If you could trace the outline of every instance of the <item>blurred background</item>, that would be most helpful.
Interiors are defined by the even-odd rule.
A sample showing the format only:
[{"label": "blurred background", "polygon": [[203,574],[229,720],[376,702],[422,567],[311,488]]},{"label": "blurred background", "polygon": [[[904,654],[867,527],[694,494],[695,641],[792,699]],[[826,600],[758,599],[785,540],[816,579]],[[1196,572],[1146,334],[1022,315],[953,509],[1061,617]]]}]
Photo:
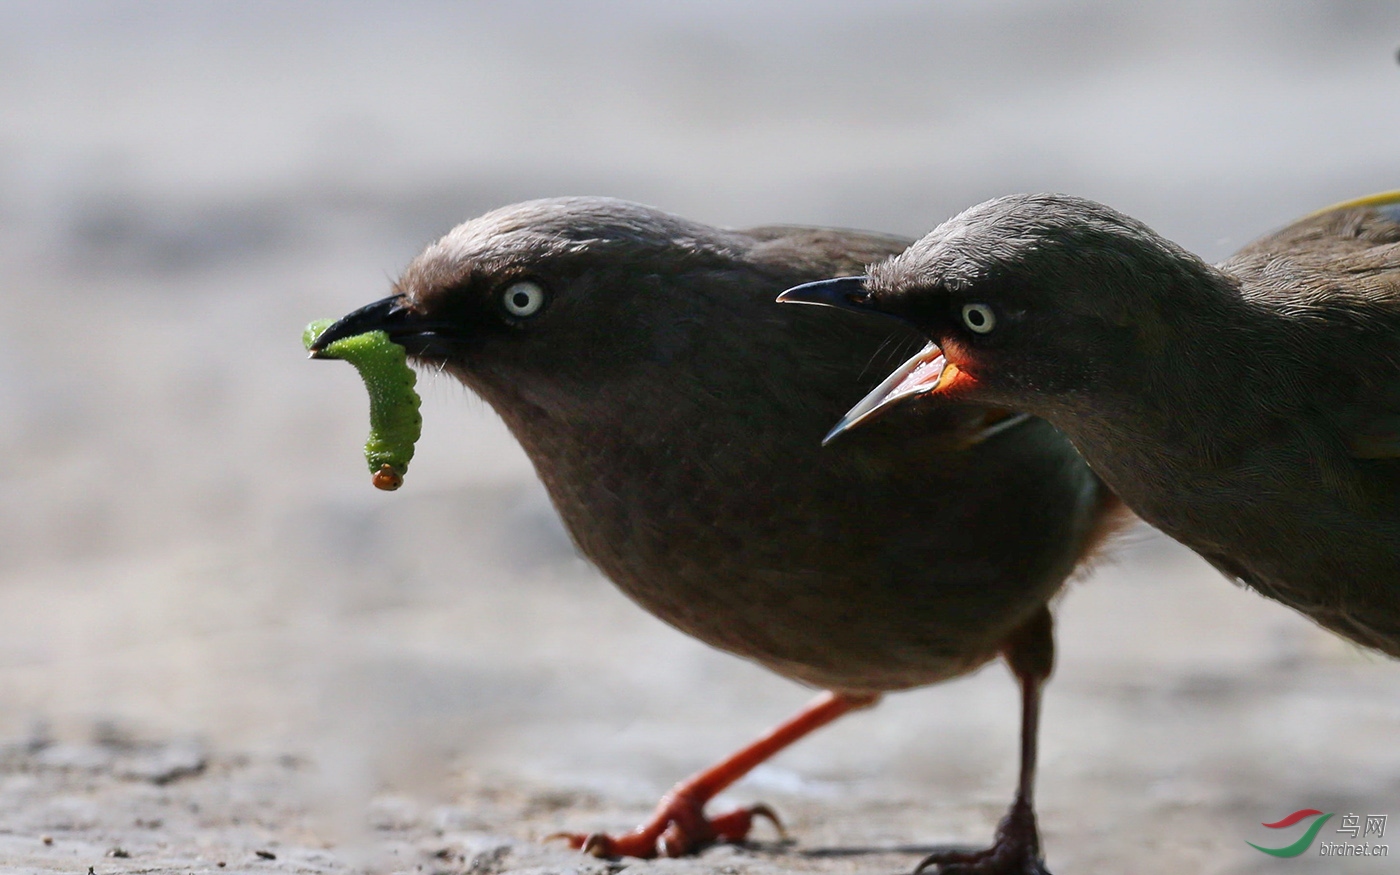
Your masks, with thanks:
[{"label": "blurred background", "polygon": [[[425,435],[403,490],[372,490],[359,453],[367,426],[364,392],[350,367],[305,361],[300,327],[376,299],[417,250],[453,225],[493,207],[542,195],[603,194],[637,200],[713,224],[824,223],[919,235],[965,206],[1009,191],[1060,190],[1109,202],[1212,261],[1292,218],[1336,201],[1400,186],[1400,5],[1384,0],[1261,3],[998,0],[819,2],[157,2],[3,0],[0,4],[0,472],[0,740],[85,738],[100,724],[152,739],[200,738],[214,750],[291,755],[319,764],[292,789],[314,814],[391,792],[406,807],[448,805],[475,828],[529,840],[556,829],[626,828],[672,783],[794,710],[810,693],[687,639],[637,610],[576,556],[524,457],[490,409],[449,380],[423,377]],[[1183,550],[1143,529],[1060,603],[1061,657],[1044,715],[1041,800],[1050,859],[1067,871],[1275,872],[1282,864],[1243,843],[1283,844],[1257,825],[1301,808],[1400,816],[1400,667],[1329,637],[1285,609],[1230,586]],[[733,789],[730,801],[768,800],[788,812],[802,847],[985,841],[1012,792],[1018,712],[1010,678],[997,666],[963,681],[898,696],[805,742]],[[1302,858],[1293,871],[1382,871],[1381,861]],[[44,829],[42,798],[8,829]]]}]

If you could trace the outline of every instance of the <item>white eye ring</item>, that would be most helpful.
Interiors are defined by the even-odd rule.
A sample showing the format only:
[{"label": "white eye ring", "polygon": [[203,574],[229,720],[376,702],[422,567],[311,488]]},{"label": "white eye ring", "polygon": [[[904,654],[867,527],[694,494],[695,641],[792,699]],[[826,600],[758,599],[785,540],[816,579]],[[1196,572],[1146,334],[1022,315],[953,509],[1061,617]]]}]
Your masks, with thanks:
[{"label": "white eye ring", "polygon": [[965,304],[961,310],[961,317],[963,322],[969,330],[979,334],[986,334],[992,331],[996,325],[996,318],[994,310],[987,304]]},{"label": "white eye ring", "polygon": [[546,293],[540,285],[531,281],[520,281],[512,284],[504,291],[501,298],[502,306],[512,316],[520,318],[530,317],[538,312],[544,305],[546,298]]}]

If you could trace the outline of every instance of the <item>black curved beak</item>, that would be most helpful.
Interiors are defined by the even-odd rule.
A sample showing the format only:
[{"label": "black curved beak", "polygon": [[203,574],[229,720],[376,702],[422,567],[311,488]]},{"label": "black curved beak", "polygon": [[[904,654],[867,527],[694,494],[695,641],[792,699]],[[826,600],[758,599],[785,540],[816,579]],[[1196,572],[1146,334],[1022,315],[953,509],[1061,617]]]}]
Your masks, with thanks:
[{"label": "black curved beak", "polygon": [[412,357],[431,353],[435,345],[449,337],[450,327],[447,323],[428,318],[408,308],[405,298],[396,295],[384,298],[353,311],[334,323],[318,336],[309,348],[311,357],[318,358],[321,350],[335,341],[373,331],[385,331],[392,341],[404,346]]},{"label": "black curved beak", "polygon": [[930,343],[899,367],[848,411],[823,439],[823,447],[852,428],[877,418],[901,402],[936,391],[948,366],[937,344]]},{"label": "black curved beak", "polygon": [[[946,364],[939,346],[930,343],[872,390],[831,429],[821,442],[826,445],[850,429],[877,418],[902,401],[935,391],[939,384]],[[822,305],[855,312],[886,316],[908,325],[913,324],[902,317],[876,309],[874,300],[866,288],[866,276],[838,278],[799,285],[784,292],[777,298],[777,302]]]},{"label": "black curved beak", "polygon": [[399,296],[390,296],[360,308],[339,319],[318,336],[309,348],[313,357],[327,346],[336,341],[373,331],[384,330],[393,338],[396,329],[400,328],[406,320],[406,311]]},{"label": "black curved beak", "polygon": [[828,306],[860,312],[877,312],[870,307],[871,297],[865,287],[866,277],[861,276],[830,279],[803,284],[786,290],[777,297],[777,302]]}]

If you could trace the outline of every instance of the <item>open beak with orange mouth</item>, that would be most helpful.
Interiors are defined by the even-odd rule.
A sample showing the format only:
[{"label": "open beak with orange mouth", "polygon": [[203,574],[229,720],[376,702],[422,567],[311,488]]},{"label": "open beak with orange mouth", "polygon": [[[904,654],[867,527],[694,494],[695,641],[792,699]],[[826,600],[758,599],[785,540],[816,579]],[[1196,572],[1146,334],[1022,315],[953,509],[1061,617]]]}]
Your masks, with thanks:
[{"label": "open beak with orange mouth", "polygon": [[[855,405],[825,436],[822,443],[826,445],[843,433],[865,422],[871,421],[901,402],[947,389],[967,376],[955,363],[947,361],[938,345],[931,342],[899,367]],[[909,324],[901,317],[877,309],[865,285],[866,277],[844,277],[799,285],[784,292],[776,300],[781,303],[794,303],[827,306],[858,312],[887,316]]]}]

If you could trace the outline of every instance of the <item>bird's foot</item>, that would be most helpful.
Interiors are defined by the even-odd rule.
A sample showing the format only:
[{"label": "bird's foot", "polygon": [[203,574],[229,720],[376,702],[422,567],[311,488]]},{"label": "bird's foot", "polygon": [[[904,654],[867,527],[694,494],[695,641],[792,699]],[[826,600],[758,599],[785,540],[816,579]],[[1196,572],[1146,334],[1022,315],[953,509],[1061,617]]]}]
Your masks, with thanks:
[{"label": "bird's foot", "polygon": [[936,866],[937,875],[1050,875],[1040,854],[1038,833],[1034,812],[1030,805],[1018,799],[998,826],[996,838],[991,847],[975,852],[940,852],[928,856],[914,870],[914,875]]},{"label": "bird's foot", "polygon": [[747,837],[755,818],[767,819],[776,827],[781,837],[786,839],[786,833],[776,813],[768,805],[761,804],[739,809],[711,818],[705,816],[703,809],[705,801],[689,795],[668,795],[661,803],[651,820],[631,832],[615,837],[598,832],[586,835],[561,833],[548,837],[565,839],[571,847],[600,858],[631,857],[648,859],[659,856],[678,857],[693,853],[714,842],[741,842]]}]

